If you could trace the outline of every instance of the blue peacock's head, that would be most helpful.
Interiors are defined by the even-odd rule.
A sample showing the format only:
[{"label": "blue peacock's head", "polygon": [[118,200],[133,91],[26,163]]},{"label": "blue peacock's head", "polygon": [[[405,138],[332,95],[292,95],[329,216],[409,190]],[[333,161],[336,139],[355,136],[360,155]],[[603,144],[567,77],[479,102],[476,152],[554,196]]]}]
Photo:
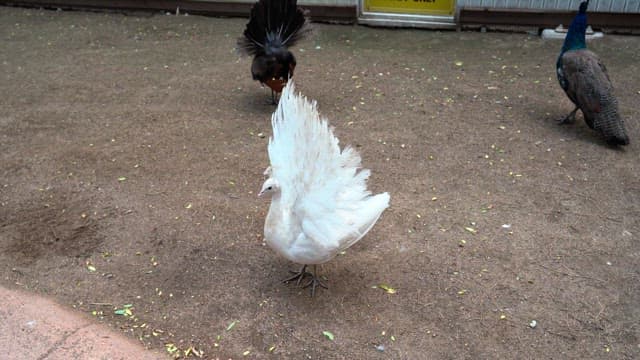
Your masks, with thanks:
[{"label": "blue peacock's head", "polygon": [[589,2],[589,0],[585,1],[584,1],[580,4],[579,11],[580,14],[585,14],[587,10]]},{"label": "blue peacock's head", "polygon": [[562,48],[561,54],[567,51],[572,50],[582,49],[586,48],[586,42],[585,35],[587,27],[587,15],[586,13],[589,0],[583,1],[580,5],[578,14],[576,15],[571,23]]}]

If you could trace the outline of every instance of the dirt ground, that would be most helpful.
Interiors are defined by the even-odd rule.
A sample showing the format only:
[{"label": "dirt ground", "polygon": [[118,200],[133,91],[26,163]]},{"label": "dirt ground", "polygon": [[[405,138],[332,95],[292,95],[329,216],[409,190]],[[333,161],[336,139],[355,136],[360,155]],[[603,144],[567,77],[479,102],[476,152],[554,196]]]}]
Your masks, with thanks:
[{"label": "dirt ground", "polygon": [[[632,143],[620,150],[610,148],[579,118],[575,125],[560,126],[555,123],[572,109],[555,78],[554,65],[561,43],[525,34],[380,29],[357,26],[315,24],[315,33],[298,46],[297,89],[318,102],[320,111],[329,118],[343,144],[356,145],[372,175],[369,184],[373,192],[390,191],[392,204],[366,238],[321,269],[330,287],[311,298],[308,291],[280,282],[297,265],[280,258],[262,242],[262,228],[269,201],[256,198],[268,162],[266,148],[270,130],[269,94],[250,78],[250,59],[238,57],[233,47],[247,20],[181,16],[154,16],[50,11],[2,7],[0,11],[0,137],[0,284],[49,296],[60,303],[86,313],[167,354],[206,358],[367,359],[631,359],[640,357],[640,66],[640,37],[609,36],[589,44],[608,66]],[[379,288],[382,283],[394,288],[395,294]]]}]

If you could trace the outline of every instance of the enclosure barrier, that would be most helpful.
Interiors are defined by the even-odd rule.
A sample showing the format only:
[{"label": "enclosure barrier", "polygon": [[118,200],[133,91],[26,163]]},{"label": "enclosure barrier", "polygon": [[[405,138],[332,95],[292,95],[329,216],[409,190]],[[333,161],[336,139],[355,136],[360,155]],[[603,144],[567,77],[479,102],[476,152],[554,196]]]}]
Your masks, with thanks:
[{"label": "enclosure barrier", "polygon": [[[513,26],[547,28],[569,23],[581,0],[399,0],[299,0],[299,6],[310,10],[311,20],[324,22],[355,23],[382,26],[438,28],[447,28],[458,29],[469,26]],[[253,3],[251,0],[115,0],[0,0],[0,5],[70,10],[109,11],[125,12],[150,11],[196,14],[214,16],[247,17]],[[590,0],[589,22],[594,28],[620,32],[640,32],[640,0],[618,0],[614,1]]]}]

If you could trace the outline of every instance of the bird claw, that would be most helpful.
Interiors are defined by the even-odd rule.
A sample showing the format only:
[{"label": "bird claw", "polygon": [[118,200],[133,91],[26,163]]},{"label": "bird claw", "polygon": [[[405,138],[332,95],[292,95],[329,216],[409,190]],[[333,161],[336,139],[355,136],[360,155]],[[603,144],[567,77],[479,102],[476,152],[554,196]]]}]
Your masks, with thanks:
[{"label": "bird claw", "polygon": [[268,105],[277,105],[277,103],[273,97],[270,98],[265,100],[265,104]]},{"label": "bird claw", "polygon": [[571,124],[575,123],[575,114],[572,115],[574,116],[570,115],[565,117],[565,118],[558,120],[557,119],[558,124],[562,125],[567,124]]},{"label": "bird claw", "polygon": [[323,288],[328,289],[327,285],[320,280],[318,276],[314,275],[312,275],[312,279],[308,282],[301,288],[306,288],[311,286],[311,297],[314,297],[315,293],[315,289],[319,286]]},{"label": "bird claw", "polygon": [[[299,272],[289,271],[294,275],[290,277],[283,280],[282,282],[287,283],[296,280],[296,286],[303,288],[311,287],[311,297],[314,297],[316,288],[319,286],[323,288],[328,289],[327,285],[323,282],[320,279],[316,274],[316,268],[314,265],[314,273],[306,271],[307,265],[304,265]],[[301,285],[302,281],[307,275],[311,277],[311,279],[303,285]]]},{"label": "bird claw", "polygon": [[297,280],[295,285],[299,286],[303,278],[307,275],[313,276],[313,274],[311,273],[306,271],[306,269],[307,265],[304,265],[301,269],[301,270],[297,272],[295,271],[289,271],[294,275],[290,277],[283,280],[282,282],[285,283],[292,282],[290,281]]},{"label": "bird claw", "polygon": [[575,123],[576,117],[576,115],[578,108],[575,108],[572,112],[567,115],[564,119],[558,120],[558,124],[562,124],[560,125],[567,124],[571,124]]}]

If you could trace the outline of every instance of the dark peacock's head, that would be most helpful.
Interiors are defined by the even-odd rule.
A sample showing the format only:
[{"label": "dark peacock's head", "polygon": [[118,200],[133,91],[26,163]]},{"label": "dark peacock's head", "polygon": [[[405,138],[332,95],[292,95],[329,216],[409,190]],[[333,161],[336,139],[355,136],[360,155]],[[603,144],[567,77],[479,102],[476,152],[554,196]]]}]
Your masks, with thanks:
[{"label": "dark peacock's head", "polygon": [[567,51],[571,50],[575,50],[582,49],[586,48],[586,42],[585,35],[587,27],[587,16],[586,12],[588,5],[589,0],[583,1],[580,5],[579,11],[574,18],[570,25],[562,48],[561,53],[562,54]]},{"label": "dark peacock's head", "polygon": [[584,1],[580,4],[579,11],[580,14],[585,14],[587,10],[589,2],[589,0],[585,1]]}]

